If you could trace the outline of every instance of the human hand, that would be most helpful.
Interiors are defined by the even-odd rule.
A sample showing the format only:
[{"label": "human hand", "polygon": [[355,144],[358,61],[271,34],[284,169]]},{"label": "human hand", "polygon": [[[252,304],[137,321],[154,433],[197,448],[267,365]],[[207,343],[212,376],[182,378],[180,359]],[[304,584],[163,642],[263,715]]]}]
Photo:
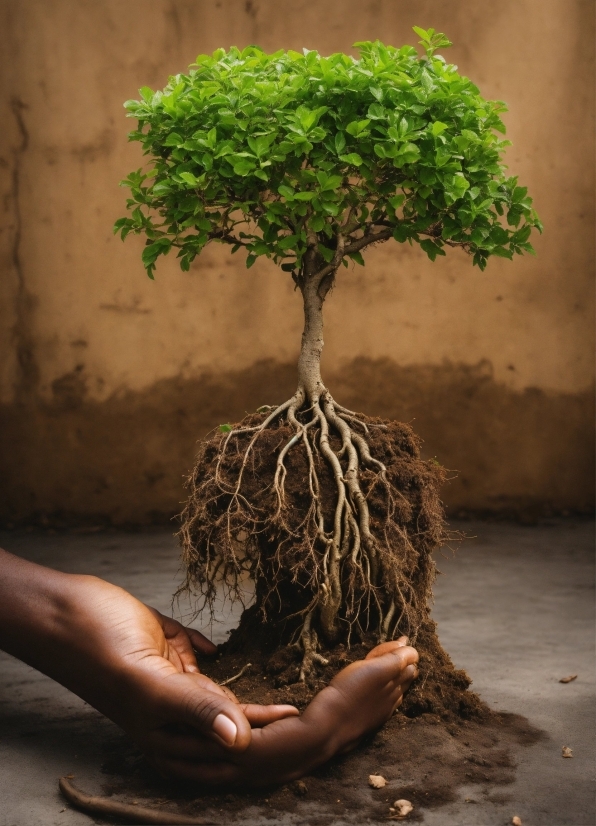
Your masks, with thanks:
[{"label": "human hand", "polygon": [[166,773],[176,774],[177,761],[184,758],[184,749],[191,743],[195,754],[205,761],[244,751],[251,741],[251,726],[261,726],[299,712],[294,707],[241,705],[230,691],[217,685],[199,672],[193,648],[208,654],[215,653],[215,646],[202,635],[146,606],[122,589],[95,577],[71,575],[41,567],[0,550],[0,647],[60,682],[125,729],[136,741],[155,765]]},{"label": "human hand", "polygon": [[417,653],[404,639],[378,646],[362,661],[351,664],[314,698],[301,718],[293,706],[241,705],[229,690],[217,685],[199,672],[192,648],[211,654],[215,647],[197,631],[192,631],[148,608],[122,589],[94,577],[68,575],[33,564],[0,550],[0,647],[62,683],[130,733],[151,760],[164,773],[202,783],[260,786],[286,781],[301,776],[329,758],[354,746],[363,735],[381,725],[398,705],[416,673]]},{"label": "human hand", "polygon": [[251,727],[258,727],[299,713],[293,706],[240,704],[232,692],[218,685],[200,672],[193,648],[205,654],[214,654],[217,648],[198,631],[185,628],[178,622],[141,603],[125,591],[95,577],[79,577],[71,610],[72,622],[62,638],[67,650],[74,648],[84,665],[84,674],[72,675],[70,687],[128,732],[144,751],[151,762],[164,773],[177,775],[177,766],[191,743],[196,760],[225,760],[227,755],[244,751],[251,741]]},{"label": "human hand", "polygon": [[407,644],[407,638],[378,645],[364,659],[353,663],[341,671],[326,688],[316,695],[301,717],[290,717],[273,722],[257,730],[253,729],[251,743],[243,753],[229,754],[222,760],[213,748],[210,763],[204,763],[199,749],[193,750],[192,742],[186,741],[184,749],[184,759],[175,764],[176,774],[189,780],[216,785],[260,786],[286,782],[300,777],[331,758],[356,746],[363,736],[381,726],[401,703],[405,692],[417,674],[418,652]]}]

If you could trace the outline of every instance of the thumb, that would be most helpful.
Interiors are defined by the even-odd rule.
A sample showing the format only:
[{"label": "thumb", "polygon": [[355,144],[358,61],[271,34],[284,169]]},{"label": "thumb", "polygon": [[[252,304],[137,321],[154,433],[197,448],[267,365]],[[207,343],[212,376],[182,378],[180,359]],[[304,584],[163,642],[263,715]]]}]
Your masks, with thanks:
[{"label": "thumb", "polygon": [[249,746],[251,739],[251,726],[240,706],[223,693],[212,689],[218,688],[208,678],[196,673],[176,673],[161,682],[160,701],[163,705],[160,715],[168,723],[176,723],[186,725],[223,746],[228,750],[238,753],[243,751]]}]

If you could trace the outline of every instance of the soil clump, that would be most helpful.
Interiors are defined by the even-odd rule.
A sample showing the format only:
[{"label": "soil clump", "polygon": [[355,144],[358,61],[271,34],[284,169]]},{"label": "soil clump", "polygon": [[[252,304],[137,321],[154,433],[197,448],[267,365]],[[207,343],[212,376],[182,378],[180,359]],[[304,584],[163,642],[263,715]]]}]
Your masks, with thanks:
[{"label": "soil clump", "polygon": [[[197,595],[197,613],[213,609],[215,597],[222,585],[230,599],[241,599],[247,577],[255,583],[255,607],[245,613],[227,648],[247,652],[256,639],[271,655],[276,647],[293,646],[300,655],[298,677],[294,680],[289,650],[285,654],[290,671],[278,680],[317,682],[317,670],[327,657],[322,651],[396,638],[405,634],[415,646],[419,632],[429,639],[434,632],[428,617],[436,571],[432,551],[459,537],[448,532],[439,493],[447,471],[436,462],[421,459],[420,440],[408,425],[341,411],[328,413],[336,428],[330,428],[321,413],[320,423],[297,410],[291,421],[267,409],[215,434],[202,443],[189,483],[190,493],[180,532],[187,578],[181,590]],[[426,648],[439,652],[438,643]]]}]

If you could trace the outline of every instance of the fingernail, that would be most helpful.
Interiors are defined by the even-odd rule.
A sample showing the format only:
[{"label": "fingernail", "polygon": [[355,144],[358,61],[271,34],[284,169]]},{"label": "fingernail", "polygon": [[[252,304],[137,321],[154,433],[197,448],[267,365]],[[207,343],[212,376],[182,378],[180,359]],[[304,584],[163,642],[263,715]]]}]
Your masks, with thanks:
[{"label": "fingernail", "polygon": [[233,721],[225,715],[220,713],[216,717],[213,723],[212,728],[215,733],[228,745],[234,745],[237,735],[237,727]]}]

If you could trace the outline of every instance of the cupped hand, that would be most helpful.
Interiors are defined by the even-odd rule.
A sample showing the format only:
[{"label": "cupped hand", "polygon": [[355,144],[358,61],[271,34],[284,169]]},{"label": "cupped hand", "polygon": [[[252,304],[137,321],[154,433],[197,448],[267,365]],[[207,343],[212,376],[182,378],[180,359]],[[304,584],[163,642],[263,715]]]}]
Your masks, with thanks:
[{"label": "cupped hand", "polygon": [[194,650],[207,654],[214,654],[217,648],[196,630],[184,628],[181,624],[144,605],[122,589],[94,577],[74,577],[60,620],[58,662],[54,662],[52,675],[127,731],[162,772],[177,775],[176,764],[192,751],[193,760],[222,761],[249,748],[252,727],[264,726],[299,713],[293,706],[240,704],[232,692],[218,685],[199,671]]},{"label": "cupped hand", "polygon": [[350,664],[314,699],[300,718],[294,706],[241,705],[230,691],[200,674],[193,649],[210,654],[215,648],[204,636],[150,609],[122,589],[94,577],[65,574],[39,566],[0,550],[0,647],[66,686],[130,733],[151,760],[164,773],[202,783],[258,786],[281,782],[303,775],[329,758],[354,746],[363,735],[381,725],[398,705],[411,680],[415,678],[418,655],[403,639],[374,648],[365,660]]},{"label": "cupped hand", "polygon": [[300,777],[334,756],[350,750],[367,734],[381,726],[401,703],[405,692],[417,674],[418,652],[407,644],[407,638],[403,637],[398,640],[377,646],[365,659],[353,663],[341,671],[326,688],[316,695],[302,716],[280,719],[252,732],[251,743],[245,751],[220,758],[216,749],[212,749],[210,762],[206,762],[202,753],[189,738],[180,741],[181,750],[179,758],[171,760],[166,767],[170,772],[188,780],[216,785],[261,786],[285,782]]}]

